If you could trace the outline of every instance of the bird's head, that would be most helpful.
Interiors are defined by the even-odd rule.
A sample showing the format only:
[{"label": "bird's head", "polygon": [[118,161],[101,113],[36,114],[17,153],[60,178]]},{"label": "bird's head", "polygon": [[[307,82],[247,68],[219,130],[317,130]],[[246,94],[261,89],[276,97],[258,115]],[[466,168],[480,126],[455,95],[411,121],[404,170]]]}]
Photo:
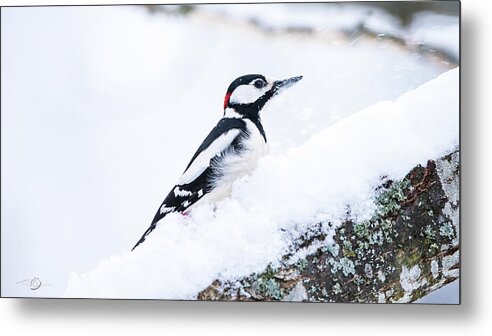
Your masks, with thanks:
[{"label": "bird's head", "polygon": [[302,76],[298,76],[282,80],[274,80],[266,78],[262,75],[258,74],[248,74],[240,77],[233,81],[230,85],[225,96],[224,103],[224,110],[226,115],[228,109],[243,116],[257,117],[264,106],[270,99],[303,78]]}]

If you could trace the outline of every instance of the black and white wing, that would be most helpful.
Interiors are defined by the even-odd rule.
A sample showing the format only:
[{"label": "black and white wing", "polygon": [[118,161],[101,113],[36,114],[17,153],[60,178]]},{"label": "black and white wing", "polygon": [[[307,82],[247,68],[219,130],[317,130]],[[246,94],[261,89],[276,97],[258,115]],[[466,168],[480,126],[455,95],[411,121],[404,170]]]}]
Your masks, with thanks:
[{"label": "black and white wing", "polygon": [[197,150],[178,182],[167,196],[156,213],[149,228],[145,232],[132,250],[144,241],[147,235],[154,230],[158,221],[159,221],[168,214],[174,212],[183,212],[212,190],[213,186],[211,180],[214,175],[214,168],[212,163],[225,152],[237,145],[237,140],[241,133],[245,131],[246,125],[242,119],[221,119],[217,125],[212,130]]}]

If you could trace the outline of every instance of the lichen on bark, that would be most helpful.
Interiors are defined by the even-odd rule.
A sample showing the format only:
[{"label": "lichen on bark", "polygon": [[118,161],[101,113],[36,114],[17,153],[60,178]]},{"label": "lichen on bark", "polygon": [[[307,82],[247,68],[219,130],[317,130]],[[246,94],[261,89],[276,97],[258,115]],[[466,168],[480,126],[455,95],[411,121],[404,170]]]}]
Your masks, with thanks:
[{"label": "lichen on bark", "polygon": [[376,210],[369,220],[358,222],[348,219],[337,228],[332,242],[328,244],[318,244],[325,241],[325,234],[314,229],[302,237],[298,245],[303,247],[316,246],[315,251],[294,264],[287,264],[274,268],[270,266],[261,273],[238,279],[234,282],[217,280],[197,295],[199,300],[241,300],[335,302],[411,302],[459,278],[459,150],[436,160],[429,160],[425,166],[416,166],[401,181],[392,181],[383,177],[376,193]]}]

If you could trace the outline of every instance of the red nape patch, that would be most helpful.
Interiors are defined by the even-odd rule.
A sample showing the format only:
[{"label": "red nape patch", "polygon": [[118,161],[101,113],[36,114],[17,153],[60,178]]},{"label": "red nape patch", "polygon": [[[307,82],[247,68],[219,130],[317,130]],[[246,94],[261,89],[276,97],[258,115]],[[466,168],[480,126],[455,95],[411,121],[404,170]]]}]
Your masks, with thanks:
[{"label": "red nape patch", "polygon": [[228,92],[225,97],[224,100],[224,109],[226,108],[229,102],[230,97],[232,93],[233,92]]}]

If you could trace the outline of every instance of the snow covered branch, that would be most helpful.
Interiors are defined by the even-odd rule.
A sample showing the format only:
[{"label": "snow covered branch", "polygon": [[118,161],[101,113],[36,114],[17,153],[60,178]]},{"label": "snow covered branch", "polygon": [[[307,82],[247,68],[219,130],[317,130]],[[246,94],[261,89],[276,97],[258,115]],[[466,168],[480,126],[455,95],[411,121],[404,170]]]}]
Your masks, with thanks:
[{"label": "snow covered branch", "polygon": [[[459,151],[454,151],[436,161],[429,160],[426,167],[418,166],[413,169],[400,181],[383,180],[379,188],[374,215],[368,220],[359,222],[348,219],[337,228],[333,241],[325,243],[326,235],[320,230],[310,230],[297,243],[297,249],[305,249],[316,245],[315,252],[293,264],[288,264],[275,268],[269,267],[263,272],[231,282],[216,281],[197,296],[201,300],[266,300],[352,302],[411,302],[459,277]],[[285,255],[283,259],[289,261],[292,255]]]},{"label": "snow covered branch", "polygon": [[215,204],[197,207],[187,216],[172,214],[163,219],[142,246],[134,251],[102,261],[96,269],[86,274],[72,274],[66,297],[105,297],[182,299],[297,300],[351,302],[409,302],[458,277],[459,237],[458,153],[459,125],[459,69],[454,69],[391,101],[380,102],[348,117],[312,136],[308,141],[281,154],[264,156],[252,175],[236,181],[231,197]]}]

